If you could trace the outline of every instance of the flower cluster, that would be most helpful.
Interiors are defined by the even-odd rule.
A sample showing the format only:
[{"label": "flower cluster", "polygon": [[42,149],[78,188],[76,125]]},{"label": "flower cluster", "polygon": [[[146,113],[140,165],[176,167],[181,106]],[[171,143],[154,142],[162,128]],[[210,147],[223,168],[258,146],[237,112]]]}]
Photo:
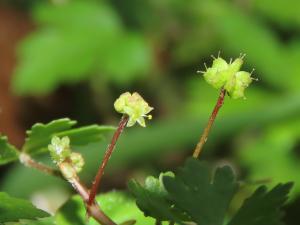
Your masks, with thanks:
[{"label": "flower cluster", "polygon": [[70,139],[67,137],[60,138],[56,136],[54,136],[51,141],[51,144],[48,145],[48,148],[50,152],[50,154],[54,162],[54,163],[58,164],[62,162],[71,155],[70,143]]},{"label": "flower cluster", "polygon": [[52,138],[51,142],[48,146],[49,151],[52,158],[54,162],[55,163],[60,167],[61,171],[63,174],[67,179],[71,179],[75,177],[77,172],[78,174],[82,169],[84,165],[84,160],[81,154],[80,153],[72,152],[70,146],[70,139],[67,137],[60,138],[56,136]]},{"label": "flower cluster", "polygon": [[144,117],[151,119],[152,117],[151,115],[147,115],[149,112],[153,110],[153,108],[149,106],[147,102],[137,93],[135,92],[132,94],[128,92],[127,92],[125,93],[124,93],[115,101],[114,106],[116,111],[120,113],[125,114],[129,117],[129,122],[128,120],[127,126],[130,127],[134,125],[137,121],[142,127],[146,126]]},{"label": "flower cluster", "polygon": [[239,71],[243,63],[243,57],[239,57],[232,62],[228,63],[222,58],[218,57],[219,58],[214,58],[213,62],[212,67],[208,68],[203,74],[205,79],[209,84],[218,89],[223,88],[227,91],[228,95],[235,99],[241,98],[245,98],[244,93],[245,89],[249,86],[253,79],[251,77],[251,73],[243,71]]}]

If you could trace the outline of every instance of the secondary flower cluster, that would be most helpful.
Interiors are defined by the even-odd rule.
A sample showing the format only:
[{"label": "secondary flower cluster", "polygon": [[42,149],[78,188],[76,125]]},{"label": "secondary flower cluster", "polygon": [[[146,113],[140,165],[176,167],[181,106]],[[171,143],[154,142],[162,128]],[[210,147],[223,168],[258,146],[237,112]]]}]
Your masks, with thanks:
[{"label": "secondary flower cluster", "polygon": [[65,137],[61,138],[54,136],[51,141],[51,144],[47,145],[50,152],[50,154],[54,162],[55,163],[59,166],[63,174],[67,179],[71,179],[75,177],[77,172],[78,174],[82,169],[84,165],[84,160],[81,154],[80,153],[72,152],[70,146],[70,141],[69,137]]},{"label": "secondary flower cluster", "polygon": [[208,68],[204,73],[204,77],[206,81],[214,87],[218,89],[223,88],[227,91],[228,95],[235,99],[241,98],[245,98],[244,93],[245,89],[249,86],[253,79],[251,77],[251,73],[243,71],[240,71],[243,61],[242,56],[236,59],[231,63],[227,63],[223,58],[217,57],[219,58],[214,58],[213,62],[212,67]]}]

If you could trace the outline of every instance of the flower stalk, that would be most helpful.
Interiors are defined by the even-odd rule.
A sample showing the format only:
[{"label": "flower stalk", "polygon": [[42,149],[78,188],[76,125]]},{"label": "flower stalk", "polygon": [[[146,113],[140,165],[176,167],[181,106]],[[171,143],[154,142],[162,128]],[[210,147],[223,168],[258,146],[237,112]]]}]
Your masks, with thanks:
[{"label": "flower stalk", "polygon": [[119,123],[118,127],[113,136],[111,142],[108,146],[101,164],[95,177],[89,196],[88,205],[92,205],[95,201],[95,198],[106,167],[109,160],[115,148],[118,139],[121,134],[126,126],[130,127],[137,123],[143,127],[146,127],[145,118],[151,119],[153,117],[147,114],[154,109],[148,105],[148,104],[139,94],[135,92],[132,94],[128,92],[124,92],[126,93],[121,94],[119,98],[115,101],[114,106],[115,110],[123,115]]},{"label": "flower stalk", "polygon": [[87,211],[91,217],[92,217],[101,224],[106,225],[116,225],[100,208],[98,204],[94,200],[91,204],[87,204],[89,199],[89,192],[87,188],[80,181],[78,174],[82,169],[84,165],[84,160],[80,153],[72,152],[70,145],[70,139],[67,137],[60,138],[56,136],[52,138],[51,143],[48,147],[49,150],[54,163],[57,165],[61,174],[72,186],[75,190],[81,197],[86,206]]},{"label": "flower stalk", "polygon": [[99,168],[94,180],[90,193],[88,201],[88,206],[92,205],[94,203],[96,194],[102,178],[104,173],[105,168],[115,148],[115,146],[119,137],[123,131],[126,126],[128,122],[129,118],[127,115],[123,115],[120,121],[119,125],[112,138],[111,142],[108,146],[105,153],[103,160],[100,167]]},{"label": "flower stalk", "polygon": [[202,150],[202,149],[208,138],[209,133],[214,122],[218,113],[224,102],[224,99],[226,94],[226,90],[223,88],[222,88],[219,95],[217,102],[213,110],[206,127],[199,141],[196,146],[195,151],[194,149],[193,156],[194,158],[198,158]]},{"label": "flower stalk", "polygon": [[224,102],[225,95],[227,94],[233,99],[237,99],[241,98],[246,99],[244,94],[245,90],[251,83],[254,79],[251,77],[252,73],[240,70],[244,62],[243,59],[245,55],[241,55],[236,59],[232,63],[232,60],[228,63],[218,55],[217,59],[213,56],[212,56],[214,60],[211,67],[207,68],[205,65],[207,71],[197,71],[203,73],[203,76],[207,83],[217,89],[221,89],[217,102],[210,117],[206,127],[193,153],[193,158],[198,158],[202,150],[202,149],[208,138],[209,133],[218,113]]}]

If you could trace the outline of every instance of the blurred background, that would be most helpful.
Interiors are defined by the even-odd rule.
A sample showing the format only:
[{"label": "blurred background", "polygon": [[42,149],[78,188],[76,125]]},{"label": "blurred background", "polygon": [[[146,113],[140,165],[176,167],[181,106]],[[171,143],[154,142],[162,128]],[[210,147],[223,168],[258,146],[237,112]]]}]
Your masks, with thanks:
[{"label": "blurred background", "polygon": [[[224,59],[237,58],[241,52],[246,54],[243,70],[250,71],[255,67],[254,77],[259,78],[246,91],[247,100],[232,100],[226,97],[225,104],[218,116],[201,158],[209,161],[212,165],[229,164],[234,168],[240,180],[250,184],[243,187],[232,205],[233,210],[256,187],[255,183],[265,182],[270,188],[279,182],[295,181],[289,204],[286,208],[285,222],[290,225],[300,224],[299,212],[300,208],[300,16],[300,2],[295,0],[191,0],[187,2],[178,0],[129,0],[125,1],[111,0],[54,0],[50,1],[34,0],[1,0],[0,8],[0,132],[8,137],[11,143],[19,147],[23,144],[26,130],[37,122],[48,122],[54,119],[66,117],[77,120],[79,125],[96,124],[117,125],[120,117],[113,109],[113,101],[124,91],[137,91],[155,108],[152,121],[148,121],[147,128],[134,127],[126,129],[111,160],[101,191],[126,188],[126,181],[133,177],[142,180],[147,175],[156,175],[161,171],[172,170],[181,165],[186,157],[190,156],[200,136],[218,96],[218,91],[209,86],[196,71],[205,69],[204,62],[210,65],[212,61],[211,55],[217,55],[220,50]],[[67,183],[16,164],[0,167],[0,190],[17,197],[31,198],[49,211],[55,210],[72,192]],[[81,177],[89,185],[99,165],[109,137],[105,143],[95,143],[75,150],[82,152],[86,160],[86,165]],[[39,156],[38,160],[50,163],[49,156]]]}]

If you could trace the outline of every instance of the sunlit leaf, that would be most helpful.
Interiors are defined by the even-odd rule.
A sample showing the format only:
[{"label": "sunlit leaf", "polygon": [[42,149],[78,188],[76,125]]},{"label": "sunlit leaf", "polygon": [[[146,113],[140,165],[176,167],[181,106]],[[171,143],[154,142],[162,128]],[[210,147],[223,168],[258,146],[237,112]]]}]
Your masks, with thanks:
[{"label": "sunlit leaf", "polygon": [[66,83],[73,83],[90,78],[92,74],[97,74],[104,79],[111,79],[118,82],[126,82],[145,73],[150,64],[149,51],[148,46],[143,36],[139,34],[134,34],[124,29],[119,17],[110,6],[102,1],[98,2],[90,1],[71,1],[58,7],[54,4],[45,3],[35,8],[33,13],[35,19],[39,24],[38,29],[27,37],[21,44],[19,52],[19,63],[16,69],[13,81],[13,88],[19,94],[46,94],[55,89],[60,85]]},{"label": "sunlit leaf", "polygon": [[[136,220],[135,225],[152,225],[156,222],[152,218],[146,217],[143,214],[137,207],[133,199],[129,197],[126,193],[117,191],[113,191],[108,193],[100,195],[96,198],[100,204],[102,209],[112,220],[118,224],[131,220]],[[86,217],[86,210],[82,200],[79,196],[74,196],[61,208],[56,216],[56,220],[57,224],[62,225],[99,225],[94,219],[90,219],[90,222],[87,222]]]},{"label": "sunlit leaf", "polygon": [[7,194],[3,192],[0,192],[0,223],[17,221],[21,219],[33,219],[45,217],[51,216],[49,214],[33,206],[29,201],[21,199],[11,197]]},{"label": "sunlit leaf", "polygon": [[8,142],[7,137],[3,136],[0,135],[0,165],[1,165],[14,161],[18,159],[19,151],[12,145]]},{"label": "sunlit leaf", "polygon": [[300,170],[300,160],[297,154],[297,145],[300,138],[300,120],[291,120],[293,121],[278,122],[277,124],[273,124],[267,127],[258,135],[254,139],[250,139],[243,145],[238,147],[236,153],[241,161],[241,164],[248,169],[248,178],[252,180],[271,179],[270,185],[280,182],[285,182],[294,181],[295,185],[291,193],[292,197],[296,197],[300,192],[300,184],[299,186],[300,179],[298,171]]},{"label": "sunlit leaf", "polygon": [[96,142],[103,139],[105,134],[110,131],[114,130],[114,128],[110,126],[100,126],[96,125],[86,126],[78,128],[72,128],[78,122],[66,118],[63,119],[54,120],[47,124],[38,123],[34,125],[31,130],[27,131],[28,136],[24,145],[22,149],[26,152],[32,154],[43,152],[47,151],[47,147],[50,142],[52,137],[56,136],[60,137],[67,136],[70,138],[72,145],[84,145],[92,142]]}]

